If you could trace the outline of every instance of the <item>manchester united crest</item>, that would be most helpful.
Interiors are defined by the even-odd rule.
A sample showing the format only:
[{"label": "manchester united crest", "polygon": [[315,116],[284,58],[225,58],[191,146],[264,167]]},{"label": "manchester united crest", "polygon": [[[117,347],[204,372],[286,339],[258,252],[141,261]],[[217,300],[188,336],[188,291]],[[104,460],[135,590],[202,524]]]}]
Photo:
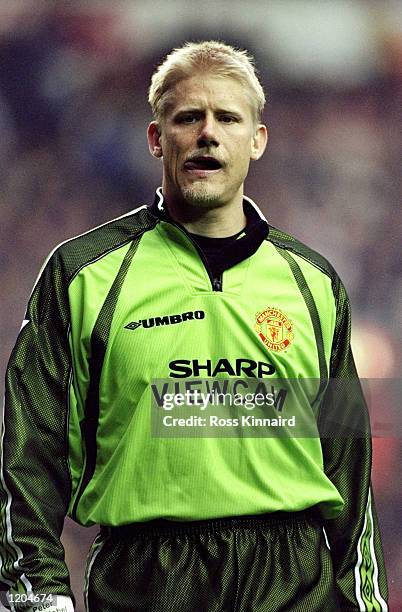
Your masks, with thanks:
[{"label": "manchester united crest", "polygon": [[256,320],[255,329],[261,339],[268,349],[279,352],[287,348],[293,340],[294,336],[292,329],[292,323],[281,311],[276,308],[268,307],[268,308],[256,314]]}]

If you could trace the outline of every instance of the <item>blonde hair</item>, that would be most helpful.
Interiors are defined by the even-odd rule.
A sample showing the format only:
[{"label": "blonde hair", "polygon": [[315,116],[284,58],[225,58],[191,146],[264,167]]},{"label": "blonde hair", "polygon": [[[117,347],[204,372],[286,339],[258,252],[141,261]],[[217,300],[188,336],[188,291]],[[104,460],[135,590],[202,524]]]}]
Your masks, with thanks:
[{"label": "blonde hair", "polygon": [[237,49],[222,42],[216,41],[204,41],[200,42],[186,42],[182,47],[173,49],[159,66],[152,76],[148,99],[154,116],[157,121],[161,121],[166,113],[169,100],[169,93],[179,81],[191,77],[196,73],[202,73],[209,72],[219,76],[237,79],[244,86],[249,97],[253,111],[255,122],[259,122],[265,103],[265,95],[261,84],[257,76],[253,57],[245,50]]}]

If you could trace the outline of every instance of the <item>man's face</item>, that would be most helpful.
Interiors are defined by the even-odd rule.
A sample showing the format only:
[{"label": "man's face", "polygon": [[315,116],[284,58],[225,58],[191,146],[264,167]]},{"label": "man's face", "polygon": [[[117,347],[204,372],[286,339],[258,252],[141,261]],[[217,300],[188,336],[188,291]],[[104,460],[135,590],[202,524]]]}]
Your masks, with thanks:
[{"label": "man's face", "polygon": [[163,158],[163,178],[162,189],[167,201],[186,202],[195,206],[204,207],[222,206],[242,199],[244,181],[248,171],[250,160],[259,158],[265,149],[267,136],[265,126],[255,124],[250,102],[243,84],[235,79],[222,77],[207,73],[182,80],[172,89],[167,110],[161,124],[152,121],[148,129],[148,138],[150,149],[152,154]]}]

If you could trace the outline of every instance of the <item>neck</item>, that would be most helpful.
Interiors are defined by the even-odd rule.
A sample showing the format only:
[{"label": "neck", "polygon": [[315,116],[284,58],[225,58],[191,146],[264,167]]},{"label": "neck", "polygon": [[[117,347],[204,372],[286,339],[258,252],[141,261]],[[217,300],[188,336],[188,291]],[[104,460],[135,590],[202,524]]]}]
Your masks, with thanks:
[{"label": "neck", "polygon": [[170,198],[165,195],[165,205],[171,218],[185,227],[188,231],[202,236],[217,237],[226,237],[231,236],[239,232],[246,227],[247,220],[243,210],[243,200],[242,195],[241,196],[226,204],[214,207],[205,207],[192,205],[187,202],[182,203],[177,199]]}]

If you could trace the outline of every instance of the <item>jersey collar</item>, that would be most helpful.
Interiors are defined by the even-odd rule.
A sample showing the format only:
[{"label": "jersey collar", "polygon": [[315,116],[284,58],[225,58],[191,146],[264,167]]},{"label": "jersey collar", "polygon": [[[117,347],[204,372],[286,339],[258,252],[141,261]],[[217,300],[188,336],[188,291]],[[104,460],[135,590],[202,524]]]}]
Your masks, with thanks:
[{"label": "jersey collar", "polygon": [[[214,267],[217,272],[221,273],[253,255],[267,237],[269,232],[269,226],[264,216],[254,202],[249,197],[243,196],[243,209],[247,220],[247,224],[242,234],[235,240],[222,248],[222,249],[214,258]],[[184,233],[188,234],[187,230],[180,224],[172,220],[166,208],[164,198],[161,187],[156,190],[155,198],[153,204],[148,207],[151,214],[161,220],[172,223],[181,229]]]}]

